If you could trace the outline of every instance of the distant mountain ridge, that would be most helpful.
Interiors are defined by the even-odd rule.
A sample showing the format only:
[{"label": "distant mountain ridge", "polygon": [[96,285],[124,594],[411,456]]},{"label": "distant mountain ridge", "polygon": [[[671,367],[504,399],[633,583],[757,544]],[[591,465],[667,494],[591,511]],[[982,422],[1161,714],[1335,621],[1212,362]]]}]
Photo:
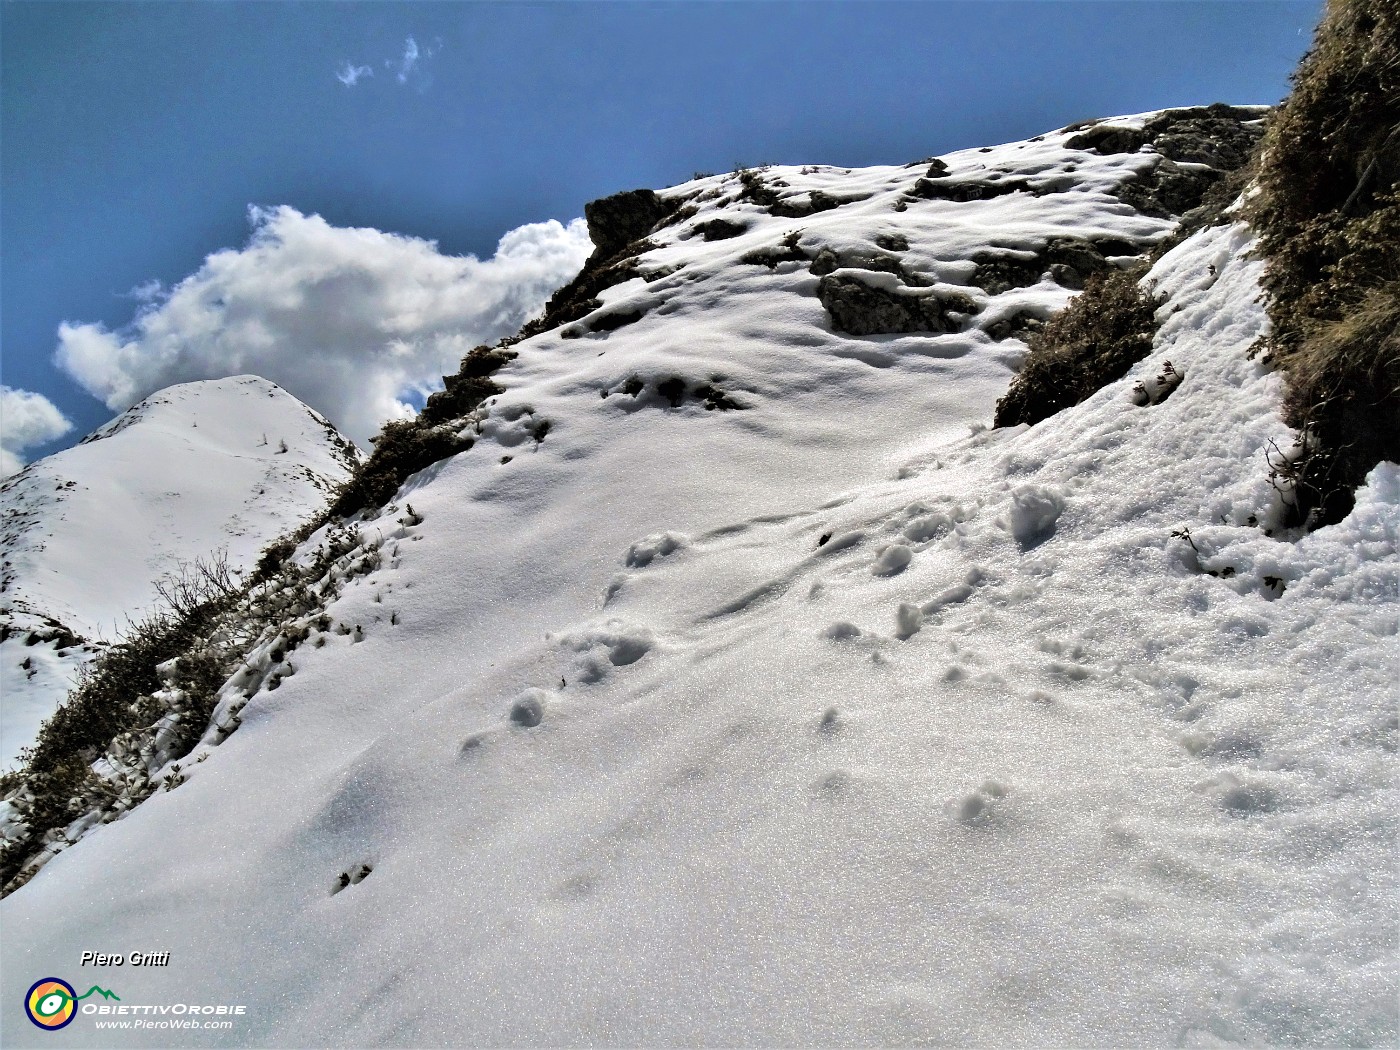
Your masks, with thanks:
[{"label": "distant mountain ridge", "polygon": [[8,765],[72,683],[75,671],[156,601],[154,582],[180,564],[224,552],[232,568],[249,569],[264,546],[317,510],[364,456],[322,416],[275,384],[251,375],[175,385],[146,398],[71,447],[29,465],[0,486],[0,667],[5,697],[0,745],[0,765]]}]

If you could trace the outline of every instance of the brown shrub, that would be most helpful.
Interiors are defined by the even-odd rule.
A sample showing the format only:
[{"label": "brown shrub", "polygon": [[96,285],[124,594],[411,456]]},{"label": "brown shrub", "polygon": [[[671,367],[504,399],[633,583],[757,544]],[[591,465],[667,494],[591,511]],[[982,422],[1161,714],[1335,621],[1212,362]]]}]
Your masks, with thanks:
[{"label": "brown shrub", "polygon": [[1400,460],[1400,354],[1395,335],[1397,291],[1400,287],[1400,11],[1391,0],[1331,0],[1310,51],[1294,76],[1294,90],[1270,123],[1260,160],[1257,192],[1247,211],[1269,265],[1264,279],[1272,332],[1263,346],[1288,379],[1283,418],[1306,435],[1308,471],[1296,494],[1298,515],[1312,528],[1344,518],[1354,503],[1353,490],[1379,460]]},{"label": "brown shrub", "polygon": [[1137,282],[1147,267],[1143,264],[1090,277],[1084,292],[1072,299],[1067,307],[1029,338],[1030,353],[1007,393],[997,403],[995,422],[997,427],[1037,423],[1063,409],[1082,402],[1106,384],[1125,375],[1132,365],[1149,355],[1157,325],[1154,314],[1160,301],[1142,291]]}]

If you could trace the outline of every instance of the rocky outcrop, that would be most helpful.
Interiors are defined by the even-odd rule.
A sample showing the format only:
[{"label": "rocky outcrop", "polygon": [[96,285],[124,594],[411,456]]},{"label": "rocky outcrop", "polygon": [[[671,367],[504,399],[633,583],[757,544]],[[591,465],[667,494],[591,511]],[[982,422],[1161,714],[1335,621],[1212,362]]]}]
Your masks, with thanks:
[{"label": "rocky outcrop", "polygon": [[660,225],[675,220],[682,210],[681,201],[664,199],[649,189],[627,191],[587,203],[584,208],[590,237],[596,247],[578,275],[550,298],[541,317],[527,323],[511,343],[581,319],[602,305],[598,297],[602,291],[640,276],[637,266],[638,257],[655,246],[644,238]]},{"label": "rocky outcrop", "polygon": [[1146,215],[1163,218],[1183,215],[1200,205],[1207,192],[1225,177],[1225,172],[1211,168],[1185,168],[1168,159],[1163,159],[1147,173],[1127,181],[1117,191],[1118,198]]},{"label": "rocky outcrop", "polygon": [[984,252],[973,256],[978,266],[969,282],[994,296],[1010,289],[1034,285],[1048,272],[1055,283],[1073,290],[1083,290],[1089,277],[1107,270],[1111,265],[1109,257],[1138,255],[1143,249],[1124,240],[1114,239],[1081,240],[1068,238],[1052,238],[1043,252],[1030,257],[1023,254]]},{"label": "rocky outcrop", "polygon": [[1045,324],[1044,319],[1029,311],[1019,311],[1009,317],[986,326],[984,330],[991,339],[998,342],[1013,337],[1022,339],[1040,330]]},{"label": "rocky outcrop", "polygon": [[742,234],[748,229],[747,225],[722,218],[716,218],[695,225],[694,229],[706,242],[728,239]]},{"label": "rocky outcrop", "polygon": [[1232,170],[1246,163],[1263,130],[1255,123],[1263,116],[1264,108],[1227,106],[1217,103],[1209,106],[1167,110],[1145,123],[1141,129],[1098,123],[1088,127],[1066,141],[1066,148],[1094,151],[1105,155],[1137,152],[1146,144],[1156,152],[1175,161],[1202,163],[1225,170]]},{"label": "rocky outcrop", "polygon": [[895,274],[905,285],[920,286],[926,283],[922,278],[907,273],[898,258],[869,251],[850,251],[838,253],[828,246],[818,251],[812,261],[810,272],[815,276],[825,276],[843,268]]},{"label": "rocky outcrop", "polygon": [[1021,178],[975,180],[938,177],[934,179],[925,177],[918,179],[910,192],[913,197],[925,200],[940,200],[958,202],[981,201],[1018,192],[1039,196],[1048,191],[1041,187],[1036,187],[1026,180]]},{"label": "rocky outcrop", "polygon": [[770,214],[780,217],[793,218],[803,218],[817,213],[829,211],[845,205],[868,199],[869,194],[839,197],[818,190],[813,190],[808,193],[806,201],[800,198],[781,198],[773,202],[769,208]]},{"label": "rocky outcrop", "polygon": [[1101,125],[1097,125],[1088,128],[1066,141],[1065,146],[1070,149],[1091,150],[1105,155],[1138,152],[1149,140],[1147,133],[1139,129]]},{"label": "rocky outcrop", "polygon": [[1208,107],[1168,110],[1151,119],[1140,129],[1101,124],[1088,127],[1065,142],[1068,148],[1110,154],[1138,152],[1146,147],[1163,158],[1148,172],[1125,182],[1118,192],[1120,199],[1148,215],[1163,217],[1183,215],[1200,204],[1207,191],[1227,174],[1246,165],[1263,131],[1259,121],[1265,109],[1214,104]]},{"label": "rocky outcrop", "polygon": [[630,244],[646,236],[659,223],[677,210],[677,202],[663,200],[651,189],[639,189],[620,193],[587,203],[584,209],[590,237],[597,249],[589,262],[602,261],[623,252]]},{"label": "rocky outcrop", "polygon": [[822,277],[817,294],[830,315],[834,330],[857,336],[922,332],[945,333],[960,330],[961,315],[976,313],[978,308],[970,297],[958,293],[940,294],[893,290],[869,284],[847,271]]}]

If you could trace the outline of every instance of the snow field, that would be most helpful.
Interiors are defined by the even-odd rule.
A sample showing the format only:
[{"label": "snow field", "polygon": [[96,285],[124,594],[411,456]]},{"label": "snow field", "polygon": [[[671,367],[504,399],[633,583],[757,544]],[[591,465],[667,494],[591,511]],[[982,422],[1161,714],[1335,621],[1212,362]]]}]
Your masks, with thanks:
[{"label": "snow field", "polygon": [[[546,334],[520,344],[480,422],[479,446],[410,480],[393,510],[358,527],[378,565],[348,581],[276,690],[266,689],[271,639],[235,691],[242,727],[189,771],[188,782],[85,838],[0,906],[26,938],[0,947],[6,970],[61,972],[83,945],[159,943],[179,974],[123,973],[122,996],[196,995],[250,1004],[243,1028],[200,1037],[230,1045],[878,1044],[1085,1045],[1375,1044],[1396,1038],[1394,839],[1400,468],[1377,467],[1348,520],[1300,539],[1263,533],[1278,511],[1263,463],[1269,441],[1292,441],[1276,414],[1279,380],[1245,356],[1265,325],[1247,232],[1235,225],[1204,230],[1167,254],[1144,280],[1167,297],[1153,355],[1083,404],[1030,429],[985,429],[1020,344],[982,332],[1010,304],[1062,305],[1068,295],[1048,282],[992,297],[968,328],[950,335],[847,337],[832,332],[805,267],[741,265],[737,259],[800,224],[811,242],[867,250],[877,234],[906,234],[908,269],[953,283],[991,236],[1032,251],[1064,231],[1152,239],[1169,225],[1136,215],[1106,192],[1145,158],[1071,152],[1057,136],[946,158],[955,175],[980,163],[1032,179],[1074,176],[1065,193],[892,206],[918,170],[775,170],[792,188],[871,197],[803,220],[779,220],[733,202],[697,214],[753,223],[747,234],[708,243],[673,230],[643,261],[673,274],[610,289],[604,308],[650,311],[609,333]],[[674,407],[656,385],[671,376],[718,385],[745,408],[709,412],[693,397]],[[1171,361],[1184,379],[1160,404],[1135,405],[1132,387]],[[5,1044],[25,1045],[24,1020],[4,1012]]]}]

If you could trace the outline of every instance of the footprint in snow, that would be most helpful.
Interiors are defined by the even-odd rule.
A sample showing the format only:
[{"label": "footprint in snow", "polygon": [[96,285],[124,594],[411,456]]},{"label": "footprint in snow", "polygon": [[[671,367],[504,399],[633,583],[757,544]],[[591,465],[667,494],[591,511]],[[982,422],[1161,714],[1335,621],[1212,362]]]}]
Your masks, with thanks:
[{"label": "footprint in snow", "polygon": [[657,645],[656,636],[647,628],[614,618],[601,623],[590,625],[575,631],[546,636],[546,640],[576,653],[576,677],[585,684],[599,681],[615,667],[628,666],[641,660]]},{"label": "footprint in snow", "polygon": [[922,629],[924,615],[922,607],[908,602],[899,604],[896,613],[896,637],[901,640],[906,640]]},{"label": "footprint in snow", "polygon": [[862,633],[856,625],[846,621],[836,621],[822,631],[822,636],[834,641],[846,641],[859,637]]},{"label": "footprint in snow", "polygon": [[1225,790],[1218,801],[1228,815],[1236,817],[1245,817],[1268,813],[1280,808],[1281,800],[1276,791],[1263,785],[1236,782]]},{"label": "footprint in snow", "polygon": [[671,532],[664,532],[647,536],[631,544],[624,558],[624,564],[631,568],[642,568],[648,566],[657,558],[663,558],[683,549],[689,545],[689,539],[682,534]]},{"label": "footprint in snow", "polygon": [[331,892],[334,896],[350,886],[361,883],[373,870],[372,865],[367,862],[361,862],[341,873],[337,878]]},{"label": "footprint in snow", "polygon": [[830,798],[838,797],[847,793],[852,785],[852,778],[848,772],[839,769],[831,772],[821,779],[816,785],[817,792],[820,796]]},{"label": "footprint in snow", "polygon": [[464,757],[475,753],[485,745],[489,738],[489,734],[485,732],[474,732],[463,739],[459,749],[459,754]]},{"label": "footprint in snow", "polygon": [[978,825],[986,822],[994,816],[1004,798],[1010,794],[1012,788],[997,781],[989,779],[985,781],[975,790],[950,802],[948,808],[952,816],[959,822],[969,825]]},{"label": "footprint in snow", "polygon": [[512,704],[509,710],[509,719],[515,725],[527,728],[539,726],[543,721],[549,697],[545,690],[535,688],[525,690]]}]

